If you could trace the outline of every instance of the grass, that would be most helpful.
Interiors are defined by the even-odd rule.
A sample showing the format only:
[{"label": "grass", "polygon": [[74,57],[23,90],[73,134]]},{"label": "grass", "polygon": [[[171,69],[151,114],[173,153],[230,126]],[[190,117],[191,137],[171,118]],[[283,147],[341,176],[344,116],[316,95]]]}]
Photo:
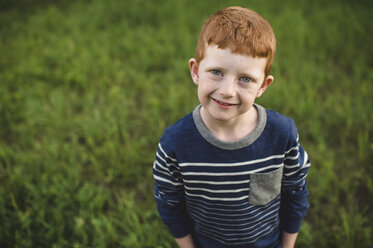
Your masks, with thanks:
[{"label": "grass", "polygon": [[98,1],[11,1],[1,0],[0,5],[0,235],[0,247],[176,247],[174,242],[158,217],[153,199],[153,182],[151,170],[157,143],[164,129],[194,109],[197,104],[196,89],[189,76],[187,61],[192,56],[203,20],[219,9],[229,5],[239,5],[255,9],[271,22],[278,40],[278,48],[273,69],[275,81],[258,102],[268,108],[274,109],[295,119],[301,136],[301,142],[309,153],[312,161],[309,178],[311,208],[304,222],[296,247],[371,247],[373,243],[373,203],[372,137],[373,61],[373,42],[370,33],[372,4],[367,1],[315,1],[311,4],[304,1],[216,1],[190,2],[185,0],[175,1]]}]

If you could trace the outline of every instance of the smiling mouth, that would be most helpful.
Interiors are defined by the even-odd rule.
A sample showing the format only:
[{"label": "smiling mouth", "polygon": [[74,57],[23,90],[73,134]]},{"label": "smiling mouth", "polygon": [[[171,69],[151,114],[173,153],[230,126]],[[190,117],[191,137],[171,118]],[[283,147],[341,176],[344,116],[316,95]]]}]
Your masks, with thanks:
[{"label": "smiling mouth", "polygon": [[239,104],[234,104],[221,101],[220,101],[216,99],[212,98],[212,100],[213,100],[219,104],[219,105],[228,106],[235,106]]}]

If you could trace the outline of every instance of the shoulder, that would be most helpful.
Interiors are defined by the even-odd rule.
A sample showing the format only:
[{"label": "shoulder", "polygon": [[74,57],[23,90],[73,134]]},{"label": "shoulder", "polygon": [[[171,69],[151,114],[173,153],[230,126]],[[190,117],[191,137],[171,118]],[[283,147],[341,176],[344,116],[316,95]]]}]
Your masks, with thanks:
[{"label": "shoulder", "polygon": [[290,125],[288,124],[294,122],[293,119],[280,113],[270,109],[266,109],[267,119],[269,121],[278,125]]},{"label": "shoulder", "polygon": [[275,133],[282,136],[292,137],[297,136],[297,128],[295,123],[293,119],[289,117],[275,111],[268,109],[266,109],[267,118],[266,129],[270,131],[271,133]]},{"label": "shoulder", "polygon": [[163,145],[170,146],[174,146],[178,143],[180,143],[184,142],[191,133],[195,132],[194,123],[193,118],[191,113],[190,113],[172,125],[166,128],[161,138],[161,142]]}]

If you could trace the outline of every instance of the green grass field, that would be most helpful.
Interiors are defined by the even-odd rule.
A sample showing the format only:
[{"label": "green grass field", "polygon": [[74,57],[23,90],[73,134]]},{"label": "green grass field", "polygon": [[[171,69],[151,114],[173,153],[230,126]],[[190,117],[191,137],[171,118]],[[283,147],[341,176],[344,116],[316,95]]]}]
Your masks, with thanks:
[{"label": "green grass field", "polygon": [[165,128],[193,110],[198,103],[196,88],[190,79],[187,62],[193,56],[196,43],[203,21],[218,9],[231,5],[240,5],[257,11],[271,22],[279,42],[273,69],[275,81],[258,102],[268,108],[273,109],[291,117],[296,121],[303,145],[309,153],[312,163],[309,173],[309,186],[311,207],[300,232],[297,247],[373,247],[373,127],[373,41],[371,16],[373,5],[370,1],[295,1],[290,0],[280,1],[192,1],[98,0],[62,1],[0,0],[0,247],[175,247],[175,243],[158,216],[153,198],[152,166],[158,141]]}]

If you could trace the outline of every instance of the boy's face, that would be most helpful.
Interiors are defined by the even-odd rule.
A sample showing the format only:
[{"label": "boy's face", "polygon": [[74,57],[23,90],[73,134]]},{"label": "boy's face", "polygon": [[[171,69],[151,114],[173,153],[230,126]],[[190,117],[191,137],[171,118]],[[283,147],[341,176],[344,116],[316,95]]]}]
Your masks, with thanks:
[{"label": "boy's face", "polygon": [[192,78],[195,84],[198,85],[198,98],[210,120],[229,121],[239,120],[242,115],[248,113],[252,107],[255,99],[261,96],[262,94],[273,80],[272,75],[265,77],[264,72],[267,60],[266,58],[252,57],[239,54],[233,54],[229,48],[224,49],[220,49],[216,46],[207,46],[205,53],[205,57],[197,64],[195,59],[189,59],[189,65]]}]

